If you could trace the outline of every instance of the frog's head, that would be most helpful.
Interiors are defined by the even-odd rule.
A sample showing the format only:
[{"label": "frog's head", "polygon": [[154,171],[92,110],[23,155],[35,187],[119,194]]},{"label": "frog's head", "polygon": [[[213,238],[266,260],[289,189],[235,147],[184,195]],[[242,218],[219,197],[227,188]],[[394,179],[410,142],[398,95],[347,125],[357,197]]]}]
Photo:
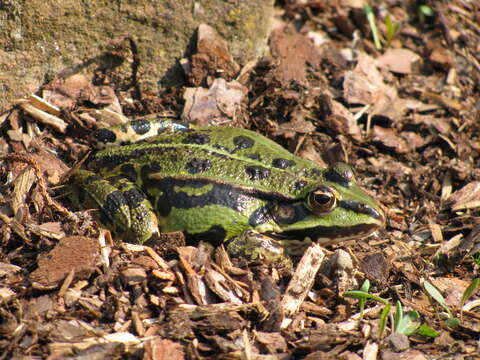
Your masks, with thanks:
[{"label": "frog's head", "polygon": [[336,163],[322,174],[322,178],[308,184],[303,190],[298,202],[292,203],[280,203],[271,210],[271,214],[280,230],[280,235],[295,238],[308,237],[319,242],[328,243],[364,237],[384,226],[385,220],[384,212],[376,201],[357,185],[352,169],[344,163]]}]

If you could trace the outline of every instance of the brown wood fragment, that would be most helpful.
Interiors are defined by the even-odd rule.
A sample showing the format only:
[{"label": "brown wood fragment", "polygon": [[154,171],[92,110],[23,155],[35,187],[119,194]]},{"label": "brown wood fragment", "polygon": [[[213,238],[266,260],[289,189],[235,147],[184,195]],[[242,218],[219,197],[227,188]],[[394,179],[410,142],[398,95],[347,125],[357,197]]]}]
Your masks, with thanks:
[{"label": "brown wood fragment", "polygon": [[155,337],[154,339],[148,340],[145,344],[145,351],[144,355],[143,360],[183,360],[185,357],[184,353],[180,344],[166,339],[162,339],[159,337]]},{"label": "brown wood fragment", "polygon": [[307,63],[313,64],[317,64],[320,58],[318,54],[313,47],[310,41],[304,36],[298,33],[292,28],[280,28],[273,31],[270,39],[270,43],[272,54],[277,61],[277,67],[275,75],[279,82],[285,86],[289,86],[291,82],[296,82],[302,84],[306,83],[306,69]]},{"label": "brown wood fragment", "polygon": [[[322,264],[325,254],[320,245],[316,244],[312,244],[305,252],[300,261],[288,286],[284,296],[282,299],[281,303],[286,317],[290,317],[298,311],[308,292],[311,288],[315,279],[316,274]],[[284,327],[289,326],[286,324],[281,326]]]},{"label": "brown wood fragment", "polygon": [[471,182],[455,192],[450,196],[448,201],[452,211],[457,211],[466,209],[470,209],[480,207],[480,181]]},{"label": "brown wood fragment", "polygon": [[51,252],[40,256],[38,269],[31,273],[30,277],[33,282],[37,282],[42,286],[57,286],[72,270],[75,274],[75,278],[79,279],[88,277],[94,271],[100,256],[98,240],[92,238],[73,236],[60,240],[56,247]]}]

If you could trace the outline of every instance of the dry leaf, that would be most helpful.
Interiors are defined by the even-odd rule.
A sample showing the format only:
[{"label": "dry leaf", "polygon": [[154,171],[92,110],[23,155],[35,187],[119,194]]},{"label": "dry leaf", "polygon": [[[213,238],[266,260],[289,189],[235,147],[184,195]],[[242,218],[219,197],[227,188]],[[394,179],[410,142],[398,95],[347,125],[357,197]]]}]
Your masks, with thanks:
[{"label": "dry leaf", "polygon": [[386,85],[383,81],[383,77],[377,68],[374,59],[364,53],[360,53],[357,64],[354,71],[346,71],[343,86],[344,90],[343,95],[346,101],[351,104],[355,104],[372,105],[368,112],[374,115],[381,115],[395,120],[400,118],[404,111],[407,109],[408,101],[398,98],[396,88]]},{"label": "dry leaf", "polygon": [[199,126],[216,125],[227,123],[236,118],[236,114],[247,92],[247,88],[236,81],[226,82],[223,78],[219,78],[214,81],[209,89],[200,88],[187,88],[184,95],[184,98],[186,102],[182,114],[182,118]]}]

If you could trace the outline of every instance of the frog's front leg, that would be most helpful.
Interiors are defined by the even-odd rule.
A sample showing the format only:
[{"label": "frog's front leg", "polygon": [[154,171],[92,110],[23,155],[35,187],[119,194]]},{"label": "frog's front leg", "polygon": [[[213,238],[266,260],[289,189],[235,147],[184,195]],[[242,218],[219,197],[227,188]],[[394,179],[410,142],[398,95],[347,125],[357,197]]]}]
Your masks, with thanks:
[{"label": "frog's front leg", "polygon": [[230,255],[234,257],[243,258],[254,261],[267,261],[279,265],[289,267],[293,266],[291,260],[286,253],[284,246],[278,241],[263,234],[258,233],[252,230],[248,230],[239,235],[227,240],[225,244],[227,250]]},{"label": "frog's front leg", "polygon": [[98,218],[101,223],[120,237],[129,242],[143,243],[159,233],[158,223],[157,218],[150,203],[141,189],[124,177],[114,176],[103,178],[91,171],[83,170],[78,170],[72,173],[70,180],[73,192],[72,197],[74,201],[78,201],[83,208],[99,208],[99,214]]}]

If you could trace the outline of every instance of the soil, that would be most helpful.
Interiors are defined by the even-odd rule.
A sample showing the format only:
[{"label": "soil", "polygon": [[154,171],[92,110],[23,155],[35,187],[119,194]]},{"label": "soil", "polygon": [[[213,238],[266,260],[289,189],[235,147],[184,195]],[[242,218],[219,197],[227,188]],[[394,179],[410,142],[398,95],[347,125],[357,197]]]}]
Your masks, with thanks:
[{"label": "soil", "polygon": [[[116,54],[131,63],[131,75],[124,79],[112,68],[100,68],[92,79],[80,73],[44,84],[32,98],[1,114],[0,271],[0,359],[40,358],[175,359],[479,359],[480,184],[480,5],[471,0],[372,2],[370,12],[351,1],[332,0],[320,2],[283,1],[277,4],[275,25],[269,40],[270,55],[247,63],[237,63],[229,53],[228,44],[211,28],[200,26],[196,51],[180,62],[184,70],[184,86],[144,92],[138,70],[143,65],[134,36],[124,38],[124,50]],[[221,245],[186,244],[182,233],[164,234],[148,247],[116,241],[92,218],[96,210],[79,211],[66,195],[68,170],[79,166],[90,150],[89,134],[98,127],[161,116],[175,116],[181,121],[202,125],[247,127],[277,141],[289,150],[324,167],[339,160],[353,165],[358,182],[380,201],[387,215],[386,227],[370,237],[322,247],[313,244],[303,255],[292,256],[292,266],[230,258]],[[370,13],[377,29],[367,20]]]}]

